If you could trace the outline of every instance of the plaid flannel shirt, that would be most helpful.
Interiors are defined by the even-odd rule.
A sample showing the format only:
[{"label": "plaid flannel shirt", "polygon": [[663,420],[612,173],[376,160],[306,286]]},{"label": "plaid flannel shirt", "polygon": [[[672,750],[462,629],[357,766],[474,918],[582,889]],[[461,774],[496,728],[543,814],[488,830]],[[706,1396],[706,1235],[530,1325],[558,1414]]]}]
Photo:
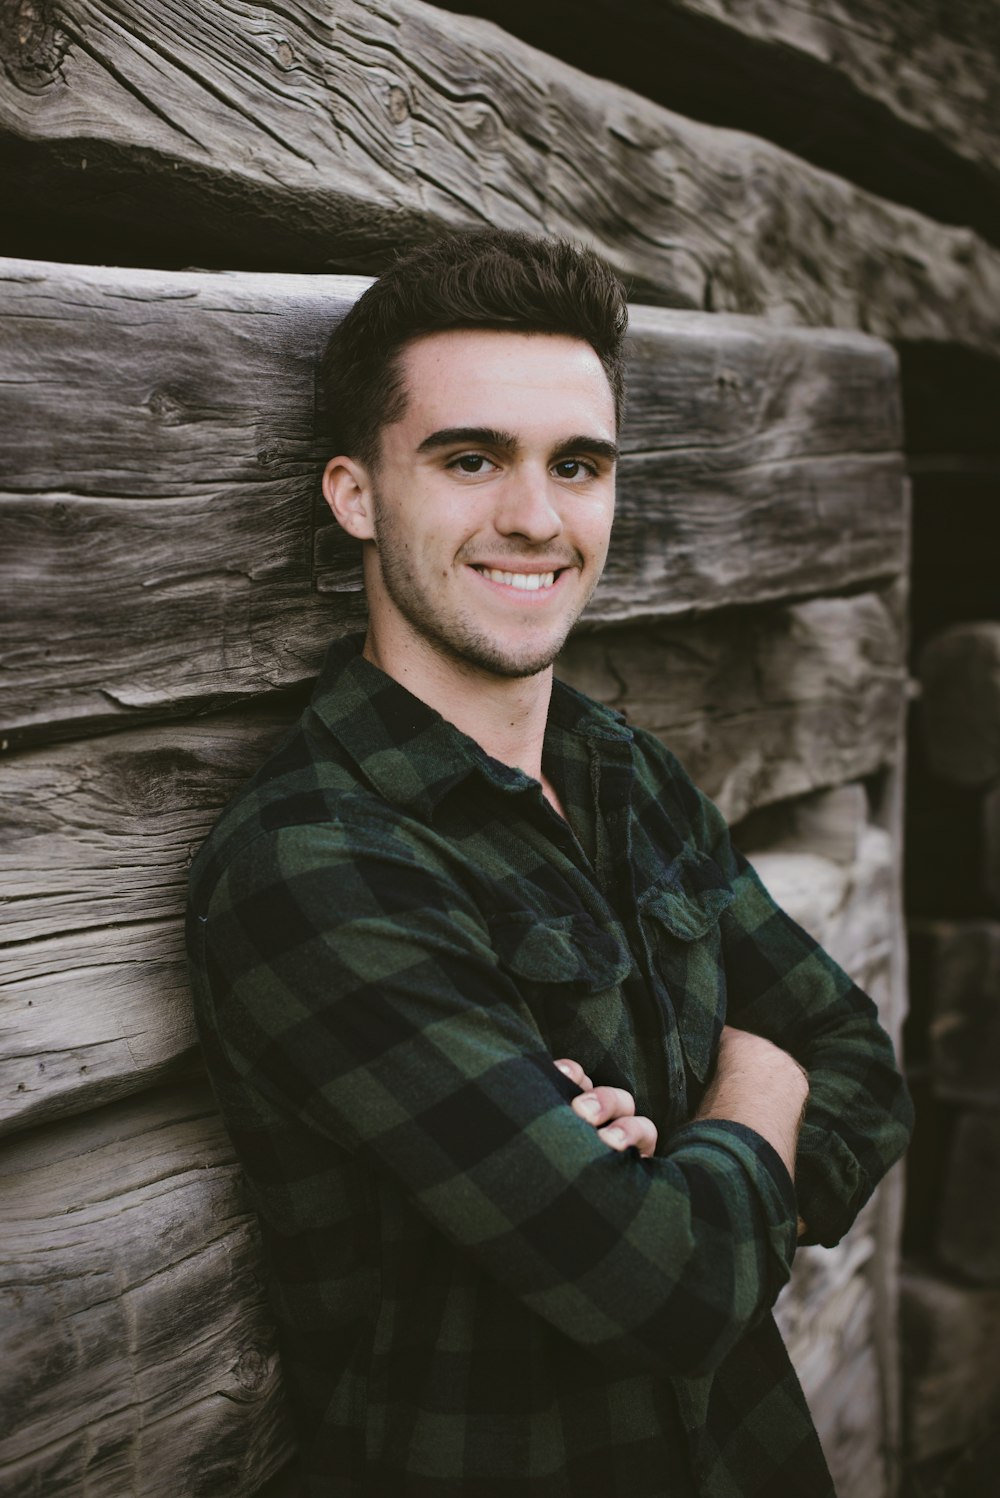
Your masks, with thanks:
[{"label": "plaid flannel shirt", "polygon": [[[790,1272],[800,1211],[814,1240],[835,1243],[907,1140],[910,1104],[871,1002],[775,904],[731,844],[725,822],[658,741],[563,685],[554,688],[542,761],[569,814],[564,824],[527,774],[501,764],[362,657],[358,640],[336,643],[302,722],[221,818],[193,867],[189,933],[196,1006],[209,1070],[262,1223],[283,1360],[311,1495],[669,1498],[818,1498],[833,1491],[807,1408],[769,1310]],[[749,1127],[694,1118],[726,1019],[774,1039],[808,1069],[811,1085],[794,1186],[772,1147]],[[626,1087],[660,1131],[655,1158],[611,1151],[567,1103],[577,1090],[552,1064],[561,1055],[576,1059],[596,1082]]]}]

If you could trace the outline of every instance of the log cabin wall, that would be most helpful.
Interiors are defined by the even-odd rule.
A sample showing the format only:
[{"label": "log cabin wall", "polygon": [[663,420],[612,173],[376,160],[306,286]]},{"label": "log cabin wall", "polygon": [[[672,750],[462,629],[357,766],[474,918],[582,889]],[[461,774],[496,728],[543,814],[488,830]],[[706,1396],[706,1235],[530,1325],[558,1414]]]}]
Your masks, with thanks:
[{"label": "log cabin wall", "polygon": [[926,1490],[957,1495],[991,1491],[1000,1455],[1000,1199],[996,1190],[1000,1160],[1000,597],[996,513],[1000,490],[1000,379],[996,368],[978,360],[963,372],[961,352],[952,354],[950,390],[916,357],[903,372],[912,421],[914,524],[912,579],[912,645],[919,691],[910,724],[905,883],[910,935],[911,1009],[906,1028],[906,1056],[919,1118],[908,1165],[902,1293],[909,1445]]},{"label": "log cabin wall", "polygon": [[[870,988],[894,1033],[905,1008],[899,895],[900,781],[908,527],[896,358],[942,390],[955,364],[993,370],[1000,350],[996,80],[984,11],[970,3],[949,14],[949,39],[921,8],[847,0],[820,21],[781,1],[643,0],[624,26],[608,0],[572,7],[483,6],[473,18],[412,0],[268,4],[17,0],[0,14],[0,163],[15,212],[0,280],[4,375],[2,540],[5,955],[0,1047],[3,1303],[8,1332],[0,1490],[12,1494],[247,1495],[281,1483],[290,1451],[252,1221],[195,1052],[179,931],[186,865],[213,818],[298,709],[329,637],[362,623],[356,559],[320,514],[313,373],[325,330],[398,246],[483,220],[585,239],[628,277],[633,306],[632,387],[613,566],[563,661],[563,674],[664,736],[733,819],[777,895]],[[900,1441],[896,1321],[899,1178],[893,1178],[837,1251],[804,1250],[779,1312],[844,1495],[875,1498],[895,1492]]]}]

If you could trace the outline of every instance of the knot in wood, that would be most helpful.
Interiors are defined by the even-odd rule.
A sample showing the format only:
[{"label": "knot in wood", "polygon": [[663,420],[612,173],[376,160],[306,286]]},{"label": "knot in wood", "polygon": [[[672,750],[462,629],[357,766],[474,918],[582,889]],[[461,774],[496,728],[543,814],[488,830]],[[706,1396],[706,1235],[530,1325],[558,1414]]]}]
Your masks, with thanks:
[{"label": "knot in wood", "polygon": [[499,135],[499,129],[497,120],[492,110],[484,108],[479,114],[475,121],[473,128],[477,145],[482,149],[489,149],[496,146]]},{"label": "knot in wood", "polygon": [[189,419],[185,405],[175,393],[166,386],[152,392],[146,404],[152,415],[165,425],[180,425]]},{"label": "knot in wood", "polygon": [[233,1377],[240,1387],[248,1393],[257,1393],[264,1385],[268,1376],[268,1360],[257,1348],[249,1348],[242,1353],[232,1370]]},{"label": "knot in wood", "polygon": [[389,89],[388,102],[388,113],[395,124],[402,124],[408,118],[410,111],[409,101],[405,91],[400,85],[394,85]]},{"label": "knot in wood", "polygon": [[719,395],[731,392],[738,392],[742,386],[742,381],[740,376],[737,372],[727,368],[722,368],[716,373],[714,382]]},{"label": "knot in wood", "polygon": [[281,67],[285,69],[289,69],[293,67],[296,61],[295,53],[287,40],[282,39],[277,42],[275,49],[275,57]]},{"label": "knot in wood", "polygon": [[15,85],[28,92],[39,92],[50,84],[57,75],[69,45],[69,35],[55,22],[54,7],[45,0],[19,0],[17,4],[0,6],[0,52]]}]

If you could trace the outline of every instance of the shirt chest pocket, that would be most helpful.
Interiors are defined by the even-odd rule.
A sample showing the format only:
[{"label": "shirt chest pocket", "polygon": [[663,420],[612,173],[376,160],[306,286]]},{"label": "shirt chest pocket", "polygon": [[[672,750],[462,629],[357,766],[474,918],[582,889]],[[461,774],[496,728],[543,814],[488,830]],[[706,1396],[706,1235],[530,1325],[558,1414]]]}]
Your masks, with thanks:
[{"label": "shirt chest pocket", "polygon": [[663,981],[676,1021],[687,1066],[700,1083],[706,1081],[726,1014],[726,979],[720,927],[720,916],[734,897],[718,865],[705,855],[692,850],[685,852],[670,868],[666,877],[645,893],[640,901],[640,917],[658,977]]},{"label": "shirt chest pocket", "polygon": [[510,975],[555,1054],[571,1056],[586,1067],[589,1058],[606,1054],[625,1042],[628,1019],[620,986],[633,967],[632,956],[619,938],[584,915],[550,916],[519,912],[501,914],[489,919],[490,938],[500,966]]}]

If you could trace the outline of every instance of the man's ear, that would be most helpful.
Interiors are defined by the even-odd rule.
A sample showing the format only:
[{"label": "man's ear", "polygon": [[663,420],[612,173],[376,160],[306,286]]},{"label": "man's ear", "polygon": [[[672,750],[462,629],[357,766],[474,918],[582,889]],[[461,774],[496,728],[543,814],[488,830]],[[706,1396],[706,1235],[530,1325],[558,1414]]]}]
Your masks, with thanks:
[{"label": "man's ear", "polygon": [[329,460],[324,471],[322,481],[322,494],[335,519],[348,534],[359,540],[371,540],[374,536],[374,513],[372,484],[366,468],[349,457],[338,456]]}]

